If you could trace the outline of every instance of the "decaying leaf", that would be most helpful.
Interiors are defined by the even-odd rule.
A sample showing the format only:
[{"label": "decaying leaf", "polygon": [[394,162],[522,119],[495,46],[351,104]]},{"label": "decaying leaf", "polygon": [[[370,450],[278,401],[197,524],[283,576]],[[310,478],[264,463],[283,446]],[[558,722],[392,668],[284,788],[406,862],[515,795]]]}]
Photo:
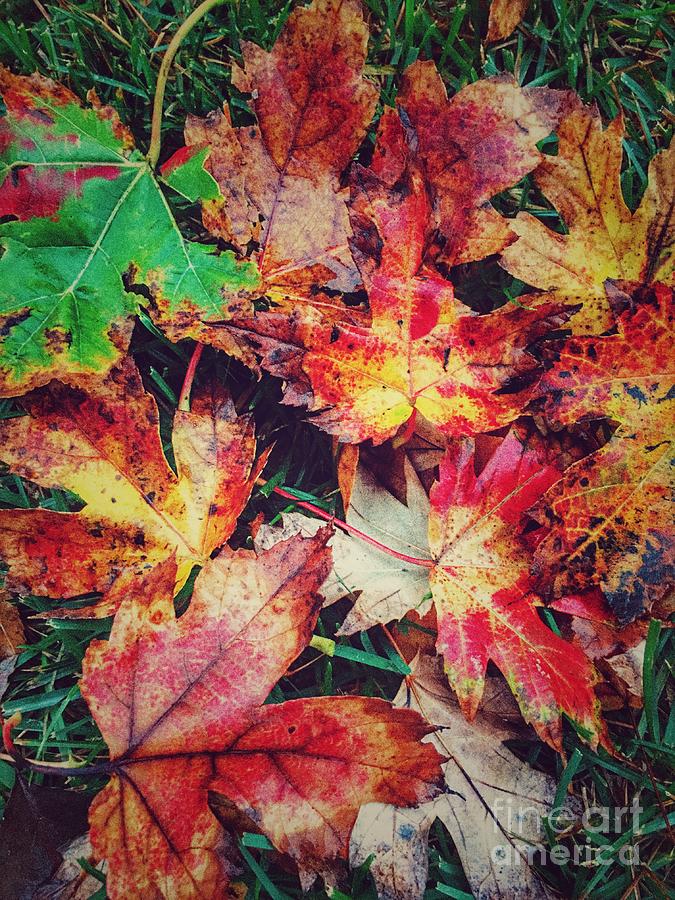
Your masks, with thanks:
[{"label": "decaying leaf", "polygon": [[535,171],[535,181],[543,193],[559,212],[568,230],[566,234],[555,233],[530,213],[521,213],[510,223],[519,239],[506,248],[501,257],[503,267],[526,283],[573,303],[584,303],[571,322],[577,334],[600,334],[614,324],[605,288],[608,279],[632,281],[645,285],[660,281],[671,283],[673,271],[675,168],[673,147],[656,155],[649,165],[649,184],[637,210],[632,214],[624,200],[620,181],[624,128],[623,118],[619,116],[604,129],[596,106],[586,107],[576,95],[569,94],[566,112],[558,127],[558,154],[546,158]]},{"label": "decaying leaf", "polygon": [[[367,626],[365,622],[360,625],[355,620],[362,605],[367,605],[369,620],[390,621],[401,616],[403,611],[414,609],[421,610],[429,606],[428,596],[429,586],[428,571],[419,566],[383,553],[366,543],[337,531],[332,540],[334,564],[344,594],[360,592],[360,601],[350,614],[345,626],[347,632]],[[376,539],[385,546],[409,557],[431,559],[427,536],[429,500],[412,467],[407,466],[407,504],[402,503],[382,488],[369,471],[362,466],[358,469],[347,514],[347,523]]]},{"label": "decaying leaf", "polygon": [[502,40],[510,36],[521,21],[530,4],[530,0],[491,0],[489,14],[486,42],[490,43]]},{"label": "decaying leaf", "polygon": [[499,713],[502,706],[508,709],[509,694],[492,694],[484,712],[468,725],[451,695],[438,658],[420,655],[410,663],[411,671],[393,703],[397,706],[414,709],[438,729],[430,740],[449,760],[445,766],[446,791],[442,796],[413,810],[371,803],[362,809],[352,834],[349,859],[354,867],[374,855],[370,868],[381,900],[421,900],[425,890],[428,870],[427,841],[431,824],[439,818],[452,836],[474,896],[483,900],[496,897],[544,898],[549,895],[530,863],[544,842],[543,818],[548,814],[555,794],[555,781],[517,759],[501,741],[514,735]]},{"label": "decaying leaf", "polygon": [[[429,608],[429,579],[427,570],[420,566],[381,552],[369,544],[337,528],[330,541],[334,566],[322,589],[326,602],[332,603],[350,594],[360,593],[362,599],[352,610],[345,623],[346,633],[368,627],[375,621],[386,622],[400,617],[407,610]],[[427,534],[429,505],[428,497],[411,467],[407,466],[408,484],[407,505],[401,502],[379,484],[368,469],[360,465],[355,476],[347,518],[348,524],[375,539],[388,548],[409,557],[430,559]],[[314,535],[323,523],[298,512],[283,514],[281,525],[262,525],[254,539],[255,550],[267,549],[279,541],[297,534]],[[359,616],[362,607],[367,607],[366,617],[361,620]]]},{"label": "decaying leaf", "polygon": [[669,496],[672,483],[674,379],[669,363],[672,358],[672,291],[661,284],[619,315],[617,333],[600,337],[573,338],[561,344],[539,390],[544,399],[546,415],[560,424],[607,417],[619,426],[608,444],[571,466],[543,498],[535,514],[552,529],[536,551],[536,564],[545,586],[557,597],[579,593],[598,586],[621,623],[634,619],[669,590],[673,574],[673,530]]},{"label": "decaying leaf", "polygon": [[405,71],[397,98],[402,118],[417,148],[427,183],[433,195],[441,231],[445,239],[441,258],[449,266],[481,259],[502,249],[513,240],[510,223],[499,216],[489,202],[497,194],[512,186],[538,165],[544,158],[536,146],[557,124],[565,96],[563,92],[538,88],[521,88],[510,75],[480,80],[465,87],[449,100],[442,80],[433,61],[417,61]]},{"label": "decaying leaf", "polygon": [[110,107],[86,108],[64,87],[38,75],[18,76],[0,67],[0,91],[7,111],[0,119],[0,215],[15,218],[0,225],[1,336],[0,395],[11,397],[58,377],[76,384],[107,372],[127,350],[139,295],[125,290],[132,281],[150,284],[168,310],[175,311],[184,303],[224,317],[227,306],[220,292],[254,286],[258,279],[253,267],[237,263],[231,253],[218,255],[209,247],[184,241],[148,163],[135,147],[131,134]]},{"label": "decaying leaf", "polygon": [[346,857],[349,835],[362,801],[417,803],[436,794],[441,760],[434,748],[419,741],[431,728],[413,711],[393,709],[386,701],[357,697],[310,698],[262,706],[274,684],[309,641],[322,601],[316,592],[331,568],[327,529],[310,538],[293,538],[256,557],[252,551],[225,551],[205,565],[197,579],[189,609],[176,620],[172,600],[176,569],[173,557],[157,565],[122,601],[108,642],[92,641],[83,664],[82,692],[109,747],[113,770],[111,781],[93,802],[90,814],[91,838],[95,853],[109,862],[108,891],[110,898],[223,896],[233,865],[223,853],[223,832],[208,806],[208,791],[220,793],[307,873],[320,871],[338,857]]},{"label": "decaying leaf", "polygon": [[41,509],[0,510],[0,555],[9,567],[8,588],[62,599],[101,591],[101,602],[76,612],[77,616],[110,615],[138,575],[175,553],[178,565],[177,588],[184,583],[194,565],[203,565],[231,534],[261,465],[254,466],[255,445],[254,428],[250,417],[238,417],[227,394],[217,385],[196,396],[190,412],[176,412],[172,436],[177,475],[170,468],[163,452],[156,403],[144,389],[134,363],[128,358],[102,381],[98,391],[85,395],[81,390],[55,384],[24,399],[30,415],[0,423],[0,458],[10,465],[11,470],[46,487],[66,488],[84,500],[85,509],[70,514]]}]

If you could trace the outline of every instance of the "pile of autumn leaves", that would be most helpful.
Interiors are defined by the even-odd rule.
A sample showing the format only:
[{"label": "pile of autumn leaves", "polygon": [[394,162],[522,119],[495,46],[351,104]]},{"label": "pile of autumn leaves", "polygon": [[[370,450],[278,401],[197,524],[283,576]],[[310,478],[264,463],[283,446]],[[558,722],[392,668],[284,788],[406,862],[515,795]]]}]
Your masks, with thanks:
[{"label": "pile of autumn leaves", "polygon": [[[79,513],[25,509],[0,511],[0,547],[9,589],[63,599],[99,593],[93,606],[55,610],[53,616],[115,616],[110,641],[91,643],[80,688],[110,749],[112,779],[91,806],[91,835],[95,853],[109,862],[109,896],[221,896],[233,875],[232,846],[207,804],[210,791],[295,858],[307,880],[345,854],[359,807],[370,800],[410,807],[433,798],[442,783],[440,755],[424,738],[434,727],[414,711],[355,696],[264,704],[269,692],[310,640],[322,603],[350,590],[357,600],[341,631],[346,634],[434,606],[438,651],[464,714],[473,718],[481,704],[488,660],[503,673],[524,717],[548,743],[560,747],[562,712],[594,743],[607,740],[594,690],[597,675],[578,628],[569,641],[545,625],[538,611],[543,603],[588,626],[607,652],[640,639],[641,627],[621,627],[663,604],[672,552],[667,500],[673,385],[666,368],[671,348],[672,153],[654,158],[644,199],[631,214],[620,189],[622,124],[619,117],[604,130],[597,112],[566,92],[521,88],[506,77],[475,82],[449,100],[433,63],[417,62],[404,73],[395,108],[383,109],[369,166],[351,162],[374,118],[379,90],[364,74],[368,33],[356,0],[318,0],[292,14],[271,53],[245,44],[243,68],[233,67],[233,84],[250,96],[257,125],[233,128],[228,111],[186,122],[186,147],[164,165],[160,181],[202,205],[204,225],[217,247],[182,240],[155,176],[110,108],[85,109],[60,85],[3,72],[0,83],[7,112],[0,125],[6,172],[0,191],[2,259],[3,394],[22,394],[27,415],[1,423],[1,457],[15,473],[44,487],[66,488],[85,501]],[[340,471],[348,523],[398,552],[398,557],[304,521],[299,533],[256,552],[227,547],[267,456],[256,457],[253,426],[217,384],[196,394],[173,422],[171,469],[161,446],[156,408],[126,350],[140,302],[172,340],[190,336],[284,379],[284,402],[307,407],[316,425],[351,445],[368,442],[359,465],[353,448],[343,455]],[[454,297],[451,267],[492,256],[535,291],[486,315],[477,314]],[[567,225],[565,234],[551,231],[529,213],[503,218],[489,201],[528,174]],[[176,620],[172,600],[195,566],[201,566],[188,611]],[[398,468],[398,499],[374,480]],[[543,156],[536,144],[555,131],[558,155]]]}]

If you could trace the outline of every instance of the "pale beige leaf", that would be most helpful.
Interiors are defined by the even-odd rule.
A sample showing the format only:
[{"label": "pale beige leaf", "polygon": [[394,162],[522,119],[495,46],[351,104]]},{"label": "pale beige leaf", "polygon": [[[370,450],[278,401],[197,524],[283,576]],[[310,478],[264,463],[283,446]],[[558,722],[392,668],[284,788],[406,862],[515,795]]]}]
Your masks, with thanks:
[{"label": "pale beige leaf", "polygon": [[[357,600],[337,634],[344,635],[367,629],[375,624],[400,618],[412,608],[423,614],[429,607],[430,599],[424,600],[429,591],[428,569],[400,560],[337,528],[328,546],[332,547],[334,566],[321,591],[328,605],[352,593],[358,594]],[[430,558],[427,533],[429,506],[428,497],[411,463],[406,458],[404,468],[407,493],[407,504],[402,503],[380,484],[369,470],[359,464],[353,485],[347,523],[392,549],[411,557]],[[298,533],[308,536],[315,534],[322,523],[300,513],[291,513],[283,515],[281,526],[262,526],[255,535],[254,546],[258,552]]]},{"label": "pale beige leaf", "polygon": [[517,759],[502,742],[511,734],[512,700],[507,693],[494,695],[473,723],[467,723],[448,687],[439,657],[419,656],[411,662],[412,678],[402,685],[394,704],[415,709],[440,729],[431,739],[440,752],[451,758],[445,768],[446,794],[413,810],[401,810],[389,805],[371,804],[363,807],[351,837],[350,860],[354,867],[374,853],[371,869],[381,900],[422,900],[428,869],[426,846],[429,828],[438,817],[452,835],[474,896],[480,900],[491,898],[546,898],[546,889],[527,860],[527,847],[541,846],[544,835],[541,822],[551,806],[556,791],[553,780]]},{"label": "pale beige leaf", "polygon": [[[350,592],[360,591],[358,598],[338,633],[345,636],[366,629],[377,623],[401,618],[408,611],[415,608],[421,615],[429,608],[430,600],[423,599],[429,594],[428,569],[398,559],[362,541],[342,534],[334,538],[333,549],[335,569]],[[405,472],[407,491],[407,504],[403,504],[379,484],[372,474],[359,466],[346,519],[348,523],[386,546],[410,557],[430,559],[427,533],[429,509],[428,497],[412,465],[406,459]]]},{"label": "pale beige leaf", "polygon": [[[339,632],[343,635],[366,629],[377,623],[400,618],[410,609],[429,609],[429,600],[419,605],[429,590],[428,572],[425,568],[406,563],[337,528],[329,543],[333,553],[333,567],[321,590],[326,606],[356,592],[357,599]],[[411,465],[406,460],[405,469],[408,488],[408,505],[403,504],[380,484],[371,472],[361,466],[357,470],[347,520],[350,524],[384,544],[410,556],[429,557],[426,530],[428,514],[428,498]],[[313,536],[325,523],[299,512],[282,514],[281,524],[260,526],[254,538],[254,549],[259,553],[295,535]]]},{"label": "pale beige leaf", "polygon": [[609,658],[605,661],[605,665],[609,667],[615,679],[619,682],[619,686],[625,694],[627,701],[633,706],[642,706],[643,700],[643,675],[645,644],[644,641],[635,647],[629,649],[625,652]]},{"label": "pale beige leaf", "polygon": [[48,883],[41,886],[33,896],[32,900],[88,900],[101,889],[102,882],[84,870],[78,860],[85,859],[105,874],[107,868],[107,863],[103,862],[97,865],[97,861],[93,856],[93,852],[88,833],[72,840],[66,847],[61,849],[63,861]]}]

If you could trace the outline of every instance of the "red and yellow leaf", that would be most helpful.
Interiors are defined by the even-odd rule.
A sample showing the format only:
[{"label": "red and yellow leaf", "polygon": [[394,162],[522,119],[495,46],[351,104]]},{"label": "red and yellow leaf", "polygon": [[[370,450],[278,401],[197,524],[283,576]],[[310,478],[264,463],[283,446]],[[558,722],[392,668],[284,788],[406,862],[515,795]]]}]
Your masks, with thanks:
[{"label": "red and yellow leaf", "polygon": [[[480,468],[475,440],[467,439],[451,443],[440,465],[440,480],[432,486],[428,519],[428,538],[409,527],[407,548],[398,540],[395,546],[422,558],[415,581],[407,574],[410,568],[371,546],[350,558],[348,546],[354,540],[337,535],[334,541],[336,570],[354,563],[346,582],[352,591],[362,591],[340,632],[346,634],[403,616],[409,608],[418,609],[430,590],[438,621],[436,647],[444,659],[446,671],[465,714],[473,718],[482,698],[488,661],[494,662],[508,681],[525,718],[552,746],[561,746],[560,716],[563,711],[595,741],[605,739],[593,686],[596,679],[592,665],[582,652],[551,630],[538,615],[541,602],[536,593],[536,579],[530,575],[533,539],[522,537],[526,511],[560,478],[563,463],[542,445],[524,441],[511,430]],[[371,502],[348,513],[347,522],[387,545],[391,519],[377,514],[394,508],[378,499],[373,486]],[[419,509],[419,484],[408,474],[408,503]],[[397,566],[405,576],[397,593],[390,585]],[[361,487],[354,496],[360,503]]]},{"label": "red and yellow leaf", "polygon": [[175,553],[178,567],[177,588],[185,582],[194,564],[202,565],[231,535],[260,467],[254,467],[255,441],[252,419],[237,416],[230,399],[219,386],[196,397],[190,412],[177,411],[174,421],[172,445],[178,473],[173,473],[163,453],[156,402],[144,389],[134,364],[128,359],[108,375],[97,392],[91,394],[56,384],[25,399],[28,416],[6,420],[0,425],[1,457],[12,471],[47,488],[64,488],[77,494],[86,504],[80,512],[64,513],[41,509],[0,510],[0,554],[9,566],[8,583],[10,589],[62,598],[97,592],[104,594],[97,606],[78,611],[78,616],[109,615],[139,574]]},{"label": "red and yellow leaf", "polygon": [[492,660],[506,678],[526,720],[532,723],[540,735],[555,746],[561,745],[560,712],[564,712],[590,735],[602,736],[598,703],[593,693],[594,674],[592,666],[582,653],[554,633],[539,617],[533,581],[530,575],[531,551],[516,535],[525,510],[561,475],[557,465],[543,463],[540,453],[523,445],[512,432],[507,436],[483,470],[476,476],[473,446],[469,441],[450,451],[441,464],[440,481],[431,490],[430,546],[437,563],[429,578],[438,620],[437,650],[443,655],[446,672],[466,715],[474,717],[482,697],[487,663]]},{"label": "red and yellow leaf", "polygon": [[432,746],[419,741],[430,729],[415,712],[394,710],[386,701],[356,697],[316,698],[262,706],[272,687],[309,640],[322,602],[316,592],[330,570],[327,529],[312,538],[295,538],[277,545],[257,558],[251,551],[225,552],[208,562],[198,577],[189,610],[177,621],[172,604],[175,564],[171,558],[155,567],[138,589],[126,597],[117,614],[109,642],[92,642],[83,664],[82,692],[110,749],[114,774],[90,809],[92,847],[109,862],[108,889],[111,898],[222,896],[229,880],[231,865],[222,855],[223,831],[208,807],[208,791],[216,791],[232,803],[277,845],[310,872],[347,853],[349,835],[361,803],[378,799],[412,805],[435,794],[440,778],[440,758]]},{"label": "red and yellow leaf", "polygon": [[541,306],[534,311],[512,305],[480,317],[455,299],[451,283],[425,264],[425,253],[433,232],[432,203],[416,156],[407,143],[402,122],[392,109],[383,115],[372,168],[354,168],[350,211],[354,232],[351,247],[369,296],[371,321],[369,326],[337,320],[309,319],[304,310],[290,315],[268,313],[223,324],[223,329],[261,354],[263,367],[289,382],[284,398],[286,403],[305,404],[316,414],[312,422],[354,444],[369,438],[378,443],[395,434],[399,427],[417,412],[449,434],[472,434],[509,423],[518,416],[531,395],[539,366],[526,347],[565,320],[557,306]]}]

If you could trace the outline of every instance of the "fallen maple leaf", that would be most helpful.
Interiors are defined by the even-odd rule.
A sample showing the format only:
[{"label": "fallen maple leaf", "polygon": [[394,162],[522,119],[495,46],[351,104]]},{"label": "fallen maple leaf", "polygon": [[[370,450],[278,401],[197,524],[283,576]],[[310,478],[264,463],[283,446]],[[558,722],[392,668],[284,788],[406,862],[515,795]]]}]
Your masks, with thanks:
[{"label": "fallen maple leaf", "polygon": [[196,582],[188,612],[176,620],[172,600],[176,571],[173,558],[160,563],[123,599],[108,642],[92,641],[85,656],[81,690],[110,749],[112,779],[91,805],[91,839],[95,853],[109,862],[107,885],[110,898],[223,896],[232,863],[222,855],[224,833],[208,806],[209,790],[224,796],[283,852],[291,854],[305,874],[321,870],[337,857],[346,857],[349,835],[361,803],[376,800],[413,805],[434,796],[440,777],[440,758],[433,746],[419,742],[432,729],[414,712],[393,709],[387,701],[358,697],[311,698],[262,706],[272,688],[310,639],[322,600],[316,592],[330,569],[330,553],[325,547],[328,528],[310,539],[297,538],[278,544],[258,557],[250,551],[226,551],[206,563]]},{"label": "fallen maple leaf", "polygon": [[330,580],[331,592],[339,585],[359,596],[337,634],[345,635],[403,617],[410,609],[423,614],[433,601],[438,618],[437,648],[444,658],[447,674],[467,718],[475,717],[483,691],[488,660],[492,660],[504,674],[525,718],[549,744],[559,748],[561,739],[560,713],[565,712],[595,743],[606,735],[593,689],[596,678],[592,664],[580,650],[549,629],[539,617],[535,581],[530,575],[533,542],[519,536],[526,510],[561,476],[560,461],[546,462],[544,449],[525,445],[512,431],[505,437],[477,476],[474,442],[468,439],[451,444],[440,466],[440,480],[432,488],[430,502],[409,463],[407,469],[409,495],[407,512],[362,470],[358,473],[347,518],[347,524],[396,552],[389,553],[338,532],[333,538],[334,572]]},{"label": "fallen maple leaf", "polygon": [[133,361],[128,357],[89,394],[58,384],[35,393],[23,401],[31,414],[0,423],[0,458],[9,464],[12,471],[43,486],[69,489],[86,502],[83,511],[67,513],[41,509],[8,509],[0,511],[0,554],[9,567],[7,583],[11,590],[65,598],[101,591],[103,598],[96,605],[70,612],[80,617],[111,615],[138,574],[175,553],[178,564],[177,588],[184,583],[194,565],[203,565],[232,533],[265,457],[254,467],[255,444],[254,427],[250,417],[237,417],[232,402],[218,385],[196,396],[190,412],[176,412],[172,436],[177,475],[170,468],[163,453],[156,402],[144,389]]},{"label": "fallen maple leaf", "polygon": [[648,187],[636,211],[631,213],[624,200],[620,180],[624,130],[623,118],[619,115],[604,130],[597,106],[586,107],[575,94],[569,94],[566,112],[558,127],[558,155],[545,157],[534,174],[536,184],[561,215],[568,232],[564,234],[555,233],[532,214],[521,212],[510,224],[519,239],[504,250],[500,262],[512,274],[526,283],[573,303],[584,303],[571,322],[578,334],[599,334],[615,324],[604,287],[608,279],[634,281],[644,285],[672,280],[675,219],[673,211],[675,145],[657,154],[650,163]]},{"label": "fallen maple leaf", "polygon": [[524,446],[513,433],[507,436],[479,475],[475,474],[472,444],[468,441],[454,454],[450,451],[441,464],[439,482],[432,487],[429,529],[430,547],[437,563],[429,578],[438,620],[437,650],[444,656],[446,672],[458,695],[461,708],[470,717],[476,714],[482,693],[488,660],[493,660],[507,680],[526,719],[554,746],[561,744],[560,711],[564,711],[596,740],[603,731],[593,687],[596,675],[585,656],[555,634],[539,619],[530,571],[531,552],[515,535],[527,507],[561,476],[557,465],[545,462],[538,450]]},{"label": "fallen maple leaf", "polygon": [[548,417],[562,425],[606,416],[619,425],[608,444],[570,467],[539,503],[535,515],[552,529],[537,549],[535,563],[544,583],[556,598],[600,587],[612,610],[624,624],[639,615],[670,588],[673,571],[673,531],[669,495],[672,482],[674,378],[672,370],[672,290],[657,284],[654,291],[641,295],[636,306],[632,304],[619,316],[617,333],[599,337],[572,338],[558,346],[552,370],[547,372],[539,389]]},{"label": "fallen maple leaf", "polygon": [[430,828],[436,818],[443,822],[450,833],[475,897],[486,899],[496,897],[547,898],[545,886],[528,861],[545,840],[543,821],[551,808],[556,790],[554,780],[519,760],[502,743],[515,732],[508,722],[510,696],[503,685],[490,684],[490,695],[477,719],[468,725],[450,693],[438,658],[420,654],[410,664],[411,671],[394,701],[394,705],[418,711],[426,721],[439,728],[431,739],[439,751],[450,758],[445,767],[445,794],[412,810],[384,804],[370,804],[361,810],[350,841],[350,860],[353,867],[373,856],[369,869],[374,879],[381,900],[421,900],[425,892],[428,870],[427,842]]},{"label": "fallen maple leaf", "polygon": [[353,169],[350,213],[354,230],[351,247],[369,296],[371,325],[308,316],[304,309],[287,315],[264,313],[251,318],[214,323],[214,331],[225,330],[233,340],[253,348],[261,355],[263,368],[287,380],[285,403],[304,404],[317,413],[311,421],[343,440],[356,443],[369,438],[380,444],[417,412],[449,434],[472,434],[514,421],[531,395],[539,364],[526,348],[559,325],[567,318],[560,305],[540,306],[534,311],[512,305],[480,317],[454,298],[452,284],[424,263],[433,225],[432,206],[414,149],[408,145],[401,120],[393,109],[382,115],[372,167]]},{"label": "fallen maple leaf", "polygon": [[[0,89],[7,112],[0,119],[0,216],[16,217],[0,225],[0,279],[3,285],[0,312],[3,361],[0,367],[0,396],[11,396],[58,378],[77,384],[107,372],[126,351],[140,295],[127,292],[125,280],[149,283],[166,308],[174,313],[187,303],[213,315],[223,315],[227,307],[219,291],[254,287],[258,276],[250,265],[237,263],[232,254],[215,255],[212,248],[183,240],[147,160],[134,147],[133,137],[110,107],[84,108],[76,97],[64,87],[38,75],[18,76],[0,67]],[[199,176],[195,171],[182,177],[193,184]]]},{"label": "fallen maple leaf", "polygon": [[[258,292],[291,309],[307,303],[311,308],[323,303],[317,287],[329,284],[334,289],[352,291],[359,286],[359,275],[352,260],[347,241],[351,233],[347,208],[348,191],[340,186],[340,177],[362,141],[374,113],[379,91],[375,84],[363,77],[369,35],[358,0],[316,0],[308,6],[294,9],[270,52],[248,42],[242,42],[243,65],[232,66],[232,81],[238,89],[251,95],[251,105],[258,123],[234,128],[228,107],[204,119],[188,116],[185,132],[186,144],[193,150],[208,149],[207,167],[220,187],[222,196],[202,203],[204,227],[245,254],[255,247],[251,257],[255,261],[262,281]],[[235,353],[237,348],[227,332],[210,330],[201,320],[217,318],[196,305],[176,316],[170,308],[162,313],[162,326],[174,337],[189,335]],[[324,298],[324,313],[333,305]]]}]

